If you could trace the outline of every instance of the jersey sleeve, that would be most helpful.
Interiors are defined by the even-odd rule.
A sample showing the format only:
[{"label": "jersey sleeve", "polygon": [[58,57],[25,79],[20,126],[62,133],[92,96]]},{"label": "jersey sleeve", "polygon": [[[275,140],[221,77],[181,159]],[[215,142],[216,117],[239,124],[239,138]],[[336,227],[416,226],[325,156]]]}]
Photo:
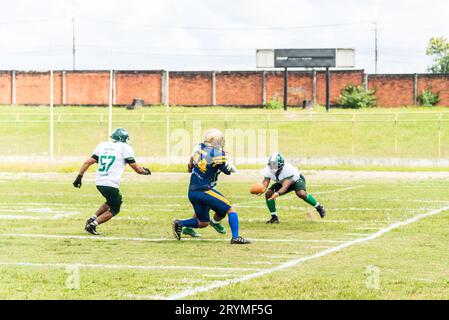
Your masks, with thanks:
[{"label": "jersey sleeve", "polygon": [[135,159],[134,151],[130,145],[125,144],[123,150],[122,149],[123,155],[122,153],[123,159],[124,159],[126,163],[131,164],[129,163],[134,163],[136,162]]},{"label": "jersey sleeve", "polygon": [[91,156],[94,160],[98,162],[99,158],[99,156],[101,148],[101,144],[100,144],[98,145],[97,145]]},{"label": "jersey sleeve", "polygon": [[265,178],[271,179],[271,171],[269,167],[267,166],[265,167],[263,167],[265,168],[261,170],[261,175]]}]

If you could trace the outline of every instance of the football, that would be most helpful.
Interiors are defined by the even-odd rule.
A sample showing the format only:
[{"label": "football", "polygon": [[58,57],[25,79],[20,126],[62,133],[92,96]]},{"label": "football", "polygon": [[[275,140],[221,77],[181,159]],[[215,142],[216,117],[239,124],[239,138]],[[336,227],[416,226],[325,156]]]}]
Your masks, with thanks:
[{"label": "football", "polygon": [[265,192],[266,189],[262,183],[256,183],[251,186],[250,191],[251,194],[259,194]]}]

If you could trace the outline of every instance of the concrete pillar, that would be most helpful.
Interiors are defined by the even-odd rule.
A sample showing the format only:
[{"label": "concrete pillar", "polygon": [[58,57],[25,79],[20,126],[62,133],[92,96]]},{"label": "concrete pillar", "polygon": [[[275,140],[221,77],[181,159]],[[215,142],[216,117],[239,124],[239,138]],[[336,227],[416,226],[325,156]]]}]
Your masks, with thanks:
[{"label": "concrete pillar", "polygon": [[267,101],[266,82],[266,72],[264,69],[262,72],[262,104],[265,105],[266,105]]},{"label": "concrete pillar", "polygon": [[312,104],[315,105],[317,104],[317,74],[316,70],[313,70],[312,73]]},{"label": "concrete pillar", "polygon": [[61,87],[62,97],[62,105],[66,105],[66,71],[62,71],[62,79],[61,83],[62,89]]},{"label": "concrete pillar", "polygon": [[161,80],[161,88],[162,92],[161,93],[162,101],[161,101],[163,105],[168,106],[169,106],[169,71],[162,71]]},{"label": "concrete pillar", "polygon": [[368,74],[364,73],[363,76],[363,87],[366,92],[368,89],[368,83],[369,79],[368,78]]},{"label": "concrete pillar", "polygon": [[12,71],[11,74],[11,103],[12,105],[16,105],[16,71]]},{"label": "concrete pillar", "polygon": [[416,106],[418,103],[418,75],[416,72],[414,75],[414,79],[413,96],[413,104]]},{"label": "concrete pillar", "polygon": [[216,106],[217,102],[216,101],[216,73],[214,70],[211,75],[212,77],[212,105],[215,106]]},{"label": "concrete pillar", "polygon": [[116,73],[113,69],[112,73],[113,75],[113,103],[114,105],[118,104],[116,102],[116,95],[117,97],[116,90]]}]

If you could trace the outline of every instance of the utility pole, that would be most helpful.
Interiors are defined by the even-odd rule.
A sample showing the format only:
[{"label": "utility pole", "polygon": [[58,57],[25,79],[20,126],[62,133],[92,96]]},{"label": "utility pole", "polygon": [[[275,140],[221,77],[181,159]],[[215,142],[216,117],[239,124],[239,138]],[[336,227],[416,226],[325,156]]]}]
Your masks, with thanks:
[{"label": "utility pole", "polygon": [[378,71],[378,26],[377,21],[373,22],[373,23],[375,27],[374,31],[375,33],[375,72],[377,75]]},{"label": "utility pole", "polygon": [[77,69],[76,68],[76,50],[75,33],[75,19],[73,16],[72,21],[72,54],[73,66],[73,70]]}]

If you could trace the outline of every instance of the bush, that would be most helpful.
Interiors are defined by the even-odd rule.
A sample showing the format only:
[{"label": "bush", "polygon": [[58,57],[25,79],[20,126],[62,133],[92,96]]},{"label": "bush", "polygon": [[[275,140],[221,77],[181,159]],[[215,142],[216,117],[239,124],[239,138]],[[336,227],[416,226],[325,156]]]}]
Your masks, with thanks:
[{"label": "bush", "polygon": [[366,91],[363,87],[359,86],[351,85],[346,85],[342,90],[339,99],[339,106],[343,108],[352,108],[356,109],[374,107],[376,106],[375,90],[368,90]]},{"label": "bush", "polygon": [[431,89],[430,88],[426,90],[422,90],[420,94],[418,96],[418,101],[419,105],[428,107],[437,105],[439,101],[439,93],[433,93]]},{"label": "bush", "polygon": [[269,101],[269,102],[265,104],[265,108],[270,109],[279,109],[283,108],[283,103],[275,98],[274,99]]}]

